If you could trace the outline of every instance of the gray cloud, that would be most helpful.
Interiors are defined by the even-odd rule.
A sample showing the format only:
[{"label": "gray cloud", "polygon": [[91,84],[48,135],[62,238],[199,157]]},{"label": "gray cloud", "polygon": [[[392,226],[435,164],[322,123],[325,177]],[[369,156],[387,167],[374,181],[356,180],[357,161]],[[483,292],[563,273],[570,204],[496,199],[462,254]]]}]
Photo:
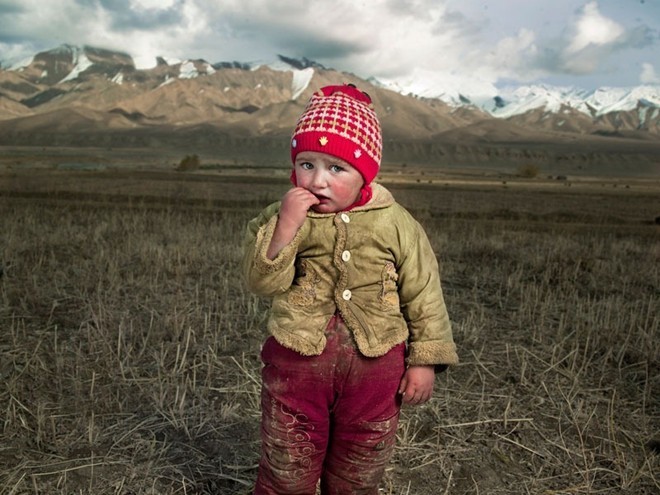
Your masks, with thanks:
[{"label": "gray cloud", "polygon": [[26,10],[19,0],[9,0],[0,2],[0,14],[3,15],[20,13]]},{"label": "gray cloud", "polygon": [[306,57],[313,60],[328,60],[337,61],[349,56],[369,52],[369,47],[364,44],[329,38],[320,38],[312,39],[300,35],[296,36],[285,36],[279,41],[283,51],[297,57]]},{"label": "gray cloud", "polygon": [[182,22],[183,18],[182,10],[185,0],[178,0],[171,6],[164,8],[152,8],[138,9],[133,7],[130,0],[76,0],[76,3],[87,8],[96,8],[101,9],[108,13],[111,19],[110,27],[120,32],[132,30],[151,30],[178,24]]},{"label": "gray cloud", "polygon": [[334,37],[327,33],[321,33],[304,29],[294,29],[251,21],[226,23],[222,18],[211,25],[211,29],[216,32],[221,32],[231,39],[233,45],[242,45],[242,49],[246,52],[264,52],[264,47],[268,47],[271,53],[279,53],[294,57],[304,57],[321,62],[326,61],[339,60],[349,56],[367,51],[368,47],[358,42]]},{"label": "gray cloud", "polygon": [[15,20],[17,15],[24,14],[28,11],[18,0],[12,1],[3,1],[0,5],[0,42],[5,43],[19,43],[25,39],[25,33],[22,32],[16,29]]},{"label": "gray cloud", "polygon": [[638,49],[652,46],[660,44],[660,36],[658,30],[653,29],[645,25],[640,25],[627,31],[620,44],[620,49]]},{"label": "gray cloud", "polygon": [[458,11],[446,11],[434,24],[431,33],[436,35],[446,33],[450,33],[454,36],[464,38],[473,38],[479,36],[486,27],[485,23],[471,20],[467,18],[464,14]]},{"label": "gray cloud", "polygon": [[[278,3],[248,0],[248,5],[243,5],[237,8],[223,8],[208,13],[209,30],[235,46],[239,44],[244,52],[259,51],[263,52],[266,47],[273,53],[279,53],[295,57],[305,57],[323,63],[365,53],[374,48],[376,38],[365,34],[365,24],[360,25],[359,14],[348,9],[344,12],[340,9],[332,9],[330,4],[310,8],[310,4],[295,1]],[[332,16],[334,24],[320,29],[321,22],[326,20],[326,25],[331,23],[327,16]]]},{"label": "gray cloud", "polygon": [[443,6],[444,2],[440,2],[431,0],[417,0],[413,1],[407,0],[386,0],[385,7],[390,13],[399,18],[401,17],[428,18],[430,19],[430,12],[439,6]]},{"label": "gray cloud", "polygon": [[0,0],[0,60],[14,59],[65,43],[97,46],[125,51],[139,58],[144,68],[158,55],[174,58],[204,58],[212,62],[224,60],[269,62],[278,54],[314,60],[324,65],[366,77],[392,78],[413,77],[417,70],[465,76],[495,84],[499,80],[531,81],[551,77],[569,79],[574,76],[608,74],[623,78],[627,72],[638,76],[643,63],[654,63],[657,59],[659,17],[649,14],[649,3],[622,6],[618,0],[553,0],[552,6],[518,0],[372,0],[337,0],[330,2],[313,0],[161,0]]},{"label": "gray cloud", "polygon": [[573,75],[581,76],[593,74],[602,74],[612,71],[617,64],[623,64],[626,59],[624,52],[638,51],[658,44],[658,31],[644,24],[630,27],[625,27],[601,15],[595,2],[591,1],[580,10],[559,38],[541,40],[536,43],[537,51],[524,59],[525,64],[517,70],[528,69],[536,74]]}]

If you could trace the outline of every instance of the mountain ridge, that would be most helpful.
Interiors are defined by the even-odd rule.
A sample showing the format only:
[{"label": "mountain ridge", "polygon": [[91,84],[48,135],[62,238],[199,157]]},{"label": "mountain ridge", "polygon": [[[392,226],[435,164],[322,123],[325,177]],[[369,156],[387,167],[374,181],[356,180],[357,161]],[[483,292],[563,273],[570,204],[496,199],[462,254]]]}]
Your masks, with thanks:
[{"label": "mountain ridge", "polygon": [[[134,142],[159,143],[163,145],[185,144],[176,139],[168,140],[167,135],[185,136],[202,146],[213,146],[213,139],[229,148],[241,138],[250,140],[277,139],[288,136],[296,118],[313,91],[327,84],[354,83],[370,93],[382,123],[385,141],[393,160],[404,160],[408,149],[422,161],[445,164],[462,164],[482,160],[520,163],[528,159],[519,149],[541,143],[553,148],[535,154],[534,159],[547,165],[568,160],[577,164],[619,161],[630,164],[637,161],[644,170],[656,170],[660,161],[660,108],[653,93],[643,91],[581,94],[583,100],[588,96],[593,105],[586,113],[575,93],[569,93],[569,102],[553,102],[553,107],[531,104],[557,95],[544,86],[518,91],[527,108],[523,113],[512,112],[505,95],[493,97],[492,104],[500,113],[484,111],[484,101],[476,102],[462,94],[458,100],[407,93],[372,78],[365,80],[353,74],[336,71],[306,59],[296,60],[280,55],[277,62],[252,64],[237,61],[211,63],[202,59],[174,61],[159,57],[150,69],[138,69],[133,59],[124,53],[86,46],[63,45],[8,68],[0,68],[0,145],[67,143],[109,143],[122,146],[122,136],[132,134]],[[632,110],[616,95],[628,97],[632,94],[640,98]],[[600,113],[593,102],[613,108],[612,112]],[[102,133],[116,133],[115,137],[101,138]],[[241,150],[237,149],[222,151],[240,155]],[[606,149],[609,157],[598,152]],[[201,136],[194,138],[196,128]]]}]

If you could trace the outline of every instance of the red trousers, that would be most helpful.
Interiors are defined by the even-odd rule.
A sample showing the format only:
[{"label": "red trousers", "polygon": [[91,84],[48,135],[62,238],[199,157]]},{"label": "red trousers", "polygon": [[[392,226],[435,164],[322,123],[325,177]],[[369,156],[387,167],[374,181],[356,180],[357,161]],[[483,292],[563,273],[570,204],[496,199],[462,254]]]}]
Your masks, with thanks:
[{"label": "red trousers", "polygon": [[254,495],[314,495],[319,481],[323,495],[376,494],[386,466],[393,452],[400,408],[400,400],[397,390],[404,371],[405,344],[400,344],[381,357],[369,358],[362,356],[357,349],[352,336],[340,316],[334,316],[326,330],[327,344],[321,356],[305,356],[281,346],[272,336],[265,342],[261,355],[264,366],[262,372],[262,453]]}]

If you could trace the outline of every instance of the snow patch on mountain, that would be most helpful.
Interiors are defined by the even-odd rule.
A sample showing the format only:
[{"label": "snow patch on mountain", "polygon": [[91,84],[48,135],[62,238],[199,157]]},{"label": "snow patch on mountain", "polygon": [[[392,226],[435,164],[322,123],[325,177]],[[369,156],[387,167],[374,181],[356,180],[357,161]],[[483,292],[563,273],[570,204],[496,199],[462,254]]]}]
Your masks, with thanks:
[{"label": "snow patch on mountain", "polygon": [[540,108],[547,112],[554,113],[566,112],[569,107],[584,113],[590,113],[588,107],[584,102],[589,93],[582,90],[569,87],[556,87],[541,85],[533,85],[515,88],[504,89],[499,93],[500,104],[493,108],[483,107],[481,108],[498,118],[507,118]]},{"label": "snow patch on mountain", "polygon": [[411,76],[403,79],[391,79],[369,80],[374,84],[405,95],[412,95],[423,98],[438,99],[452,106],[457,107],[471,105],[481,107],[495,106],[495,99],[500,91],[491,83],[475,77],[467,77],[452,73],[448,74],[431,71],[424,69],[415,69]]},{"label": "snow patch on mountain", "polygon": [[152,69],[156,67],[158,63],[157,57],[150,55],[137,55],[132,57],[135,66],[137,70],[147,70]]},{"label": "snow patch on mountain", "polygon": [[136,70],[149,70],[154,68],[158,66],[159,59],[163,60],[167,65],[172,66],[184,63],[182,60],[176,58],[170,57],[157,56],[149,55],[137,55],[132,57]]},{"label": "snow patch on mountain", "polygon": [[8,66],[8,70],[13,71],[20,71],[25,68],[32,64],[34,60],[34,55],[29,57],[25,58],[15,61],[9,61],[0,63],[0,67]]},{"label": "snow patch on mountain", "polygon": [[168,74],[165,79],[158,87],[159,88],[163,87],[172,83],[177,80],[175,79],[177,78],[170,77]]},{"label": "snow patch on mountain", "polygon": [[77,47],[70,47],[72,53],[74,66],[71,72],[64,78],[59,82],[62,83],[76,79],[80,74],[92,66],[93,64],[86,55],[83,50]]},{"label": "snow patch on mountain", "polygon": [[308,68],[301,70],[294,70],[292,80],[292,100],[296,100],[305,90],[309,85],[313,77],[315,72],[313,68]]},{"label": "snow patch on mountain", "polygon": [[656,107],[660,107],[660,85],[646,85],[630,88],[599,88],[585,101],[595,109],[598,115],[603,115],[612,112],[633,110],[639,106]]},{"label": "snow patch on mountain", "polygon": [[318,65],[305,59],[301,61],[284,57],[280,55],[276,61],[268,63],[255,62],[250,64],[251,70],[255,70],[262,66],[266,66],[272,70],[280,72],[292,72],[292,83],[291,87],[292,95],[292,100],[296,100],[307,88],[312,80],[315,73],[315,69]]},{"label": "snow patch on mountain", "polygon": [[185,61],[180,67],[179,78],[184,79],[190,79],[198,77],[200,75],[195,65],[192,61]]},{"label": "snow patch on mountain", "polygon": [[211,75],[215,73],[215,69],[207,62],[196,62],[189,60],[187,60],[180,64],[179,74],[179,78],[184,79],[191,79],[199,77],[202,75]]},{"label": "snow patch on mountain", "polygon": [[112,78],[112,82],[119,85],[123,84],[123,79],[124,77],[122,72],[120,71]]}]

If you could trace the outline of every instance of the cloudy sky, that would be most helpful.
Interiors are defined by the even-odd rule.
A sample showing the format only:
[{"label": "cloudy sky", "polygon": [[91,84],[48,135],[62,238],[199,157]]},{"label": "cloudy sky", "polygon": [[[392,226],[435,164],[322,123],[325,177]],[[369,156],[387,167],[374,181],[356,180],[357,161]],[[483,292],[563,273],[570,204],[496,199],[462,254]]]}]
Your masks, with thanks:
[{"label": "cloudy sky", "polygon": [[387,80],[410,78],[423,71],[458,76],[499,86],[542,82],[588,89],[604,86],[628,86],[660,82],[660,0],[333,0],[93,0],[0,0],[0,60],[14,60],[66,43],[116,49],[131,53],[143,67],[157,55],[178,59],[201,58],[211,61],[271,62],[278,54],[314,60],[328,67]]}]

